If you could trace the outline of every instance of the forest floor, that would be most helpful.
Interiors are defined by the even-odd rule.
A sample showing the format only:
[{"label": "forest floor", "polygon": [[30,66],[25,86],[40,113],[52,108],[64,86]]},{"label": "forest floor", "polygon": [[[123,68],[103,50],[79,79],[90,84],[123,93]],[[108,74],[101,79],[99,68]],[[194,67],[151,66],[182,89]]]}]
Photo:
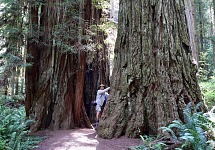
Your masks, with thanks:
[{"label": "forest floor", "polygon": [[37,133],[37,135],[47,137],[44,141],[40,143],[38,148],[34,149],[35,150],[126,150],[128,147],[135,146],[142,144],[142,141],[139,139],[131,139],[124,137],[122,137],[118,139],[103,139],[97,136],[97,132],[95,130],[91,129],[76,129],[72,130],[68,130],[52,131],[48,130],[42,131]]}]

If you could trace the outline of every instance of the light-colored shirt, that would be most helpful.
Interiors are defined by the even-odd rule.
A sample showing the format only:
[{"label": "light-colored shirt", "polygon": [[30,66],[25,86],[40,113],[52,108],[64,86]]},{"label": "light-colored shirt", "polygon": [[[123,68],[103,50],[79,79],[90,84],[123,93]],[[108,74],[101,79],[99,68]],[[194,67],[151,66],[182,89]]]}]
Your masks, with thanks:
[{"label": "light-colored shirt", "polygon": [[98,105],[102,106],[105,100],[105,95],[110,95],[106,92],[111,88],[109,87],[103,90],[99,90],[97,91],[96,100],[97,105]]}]

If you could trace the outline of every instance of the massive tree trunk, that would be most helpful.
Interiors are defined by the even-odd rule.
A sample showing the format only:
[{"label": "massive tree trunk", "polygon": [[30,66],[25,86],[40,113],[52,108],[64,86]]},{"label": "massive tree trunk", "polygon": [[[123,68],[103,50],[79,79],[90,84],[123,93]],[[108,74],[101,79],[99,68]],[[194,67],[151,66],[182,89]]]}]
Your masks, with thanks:
[{"label": "massive tree trunk", "polygon": [[[86,90],[83,83],[86,83],[86,75],[90,64],[87,63],[87,45],[89,41],[87,36],[85,36],[90,28],[92,21],[92,15],[91,11],[92,7],[92,0],[84,0],[77,2],[66,2],[59,0],[46,0],[43,6],[37,6],[42,8],[41,9],[35,8],[35,4],[30,8],[35,10],[31,12],[36,14],[32,14],[32,20],[34,26],[39,25],[36,32],[40,37],[36,43],[29,41],[28,48],[28,53],[33,56],[29,62],[33,62],[33,66],[27,69],[26,77],[27,79],[26,87],[27,85],[26,109],[27,115],[35,117],[36,122],[32,128],[35,131],[50,127],[53,129],[69,129],[77,127],[92,127],[84,107],[87,100],[91,102],[92,98],[90,99],[84,95],[93,93],[95,91]],[[94,85],[91,90],[95,90],[98,83],[98,75],[92,84]],[[41,14],[40,19],[36,18],[37,14]],[[88,79],[93,81],[93,76]],[[94,56],[96,61],[98,56]],[[97,69],[99,64],[96,63]],[[40,32],[39,29],[43,29]],[[94,72],[98,70],[93,70]]]},{"label": "massive tree trunk", "polygon": [[[26,102],[29,103],[35,117],[36,122],[32,129],[36,131],[50,126],[54,129],[68,129],[76,127],[91,127],[90,123],[85,111],[83,103],[83,88],[85,68],[86,63],[85,62],[85,53],[82,45],[77,38],[81,34],[78,29],[79,25],[79,21],[75,19],[76,15],[73,10],[73,16],[67,11],[70,10],[79,9],[79,4],[65,3],[59,0],[47,0],[44,5],[41,6],[40,28],[42,29],[39,41],[39,50],[36,51],[35,54],[31,53],[34,59],[37,59],[38,63],[39,64],[28,69],[38,69],[37,72],[33,71],[39,76],[33,76],[34,84],[27,82],[27,93],[31,93],[32,97],[27,96]],[[69,46],[70,44],[80,55],[75,54],[72,49],[65,49],[65,46]],[[34,73],[27,70],[27,80],[31,79],[30,73]],[[29,88],[34,85],[37,87],[33,90]],[[30,52],[35,49],[29,49]],[[28,45],[32,46],[33,42]]]},{"label": "massive tree trunk", "polygon": [[176,119],[184,120],[183,111],[187,103],[192,102],[196,104],[203,101],[201,95],[196,76],[197,68],[191,61],[192,53],[190,47],[187,22],[185,15],[185,7],[184,0],[171,0],[167,1],[160,0],[156,1],[150,0],[121,0],[120,3],[119,15],[118,34],[115,49],[115,58],[112,82],[111,83],[111,91],[112,99],[107,104],[106,110],[103,115],[99,126],[98,133],[101,137],[108,138],[118,137],[124,135],[131,137],[136,137],[141,134],[158,134],[160,127],[165,126]]}]

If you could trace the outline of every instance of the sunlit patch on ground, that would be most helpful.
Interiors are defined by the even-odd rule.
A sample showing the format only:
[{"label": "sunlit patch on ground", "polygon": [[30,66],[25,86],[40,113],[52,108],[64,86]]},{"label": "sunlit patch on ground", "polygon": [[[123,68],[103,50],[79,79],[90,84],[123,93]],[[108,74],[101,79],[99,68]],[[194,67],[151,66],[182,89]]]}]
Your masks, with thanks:
[{"label": "sunlit patch on ground", "polygon": [[[39,148],[36,150],[96,150],[96,148],[99,142],[95,139],[92,137],[95,137],[95,130],[84,129],[81,129],[77,130],[71,130],[57,131],[49,138],[45,141],[41,143]],[[52,138],[53,136],[57,138]]]},{"label": "sunlit patch on ground", "polygon": [[42,142],[36,150],[124,150],[131,146],[135,146],[140,144],[142,140],[138,139],[129,139],[124,137],[117,139],[102,139],[98,137],[96,131],[92,129],[78,129],[76,130],[68,130],[54,131],[50,131],[46,130],[41,133],[50,136],[46,140]]}]

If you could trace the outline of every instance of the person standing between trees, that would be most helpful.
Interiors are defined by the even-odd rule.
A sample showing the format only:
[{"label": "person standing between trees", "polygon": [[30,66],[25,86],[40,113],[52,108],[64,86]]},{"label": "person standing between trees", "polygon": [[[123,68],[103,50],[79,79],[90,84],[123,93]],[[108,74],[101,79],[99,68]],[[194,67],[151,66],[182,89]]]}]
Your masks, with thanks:
[{"label": "person standing between trees", "polygon": [[110,88],[111,87],[105,88],[105,86],[106,85],[102,84],[99,86],[99,90],[97,91],[96,100],[96,113],[97,111],[96,116],[96,120],[97,118],[96,125],[96,129],[97,129],[100,118],[106,103],[107,97],[109,94],[107,92]]}]

